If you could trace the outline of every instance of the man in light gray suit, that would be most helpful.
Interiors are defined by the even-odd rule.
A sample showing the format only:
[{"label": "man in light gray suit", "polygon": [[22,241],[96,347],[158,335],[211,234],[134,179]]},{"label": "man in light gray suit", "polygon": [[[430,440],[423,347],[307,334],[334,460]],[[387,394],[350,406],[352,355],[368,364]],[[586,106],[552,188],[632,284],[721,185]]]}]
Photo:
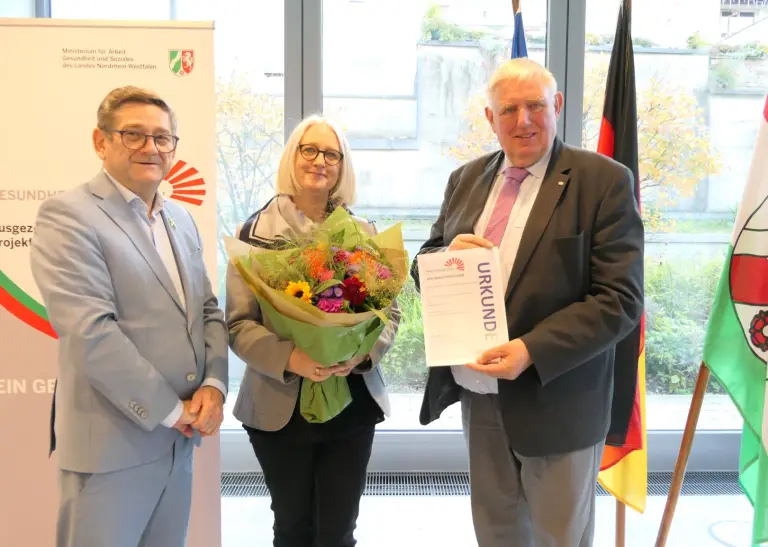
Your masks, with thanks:
[{"label": "man in light gray suit", "polygon": [[52,415],[52,450],[58,449],[61,497],[56,540],[58,547],[184,547],[191,503],[193,446],[204,436],[216,434],[222,422],[228,377],[226,328],[203,263],[200,233],[188,211],[164,199],[157,189],[170,168],[178,141],[175,116],[167,103],[150,91],[124,86],[110,92],[100,105],[92,141],[104,168],[92,181],[44,202],[39,211],[31,254],[32,271],[59,340],[59,371]]}]

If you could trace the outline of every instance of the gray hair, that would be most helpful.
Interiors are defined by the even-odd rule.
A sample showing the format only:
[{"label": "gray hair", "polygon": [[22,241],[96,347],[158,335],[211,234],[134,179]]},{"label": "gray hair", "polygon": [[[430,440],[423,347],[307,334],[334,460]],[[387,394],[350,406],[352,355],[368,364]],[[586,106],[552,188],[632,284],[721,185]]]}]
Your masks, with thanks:
[{"label": "gray hair", "polygon": [[114,123],[114,118],[116,113],[119,108],[127,104],[140,104],[153,105],[158,107],[165,111],[170,117],[172,131],[175,135],[177,127],[177,120],[175,115],[168,103],[152,91],[132,86],[124,86],[112,90],[102,101],[98,108],[97,115],[97,127],[102,130],[107,130],[111,129]]},{"label": "gray hair", "polygon": [[553,95],[557,92],[557,83],[555,77],[548,69],[537,62],[527,58],[516,58],[507,61],[497,68],[490,78],[487,90],[488,100],[491,101],[495,90],[498,85],[503,82],[512,80],[520,82],[527,81],[537,81]]}]

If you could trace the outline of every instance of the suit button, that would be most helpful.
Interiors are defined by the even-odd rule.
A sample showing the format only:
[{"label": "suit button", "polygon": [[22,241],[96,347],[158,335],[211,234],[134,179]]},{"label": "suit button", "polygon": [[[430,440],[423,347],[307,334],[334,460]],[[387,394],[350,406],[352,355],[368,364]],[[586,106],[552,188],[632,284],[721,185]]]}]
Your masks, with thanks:
[{"label": "suit button", "polygon": [[131,401],[129,404],[129,408],[133,410],[136,410],[137,403],[135,401]]},{"label": "suit button", "polygon": [[148,413],[146,411],[142,410],[140,414],[140,416],[142,419],[146,419],[148,417]]},{"label": "suit button", "polygon": [[196,374],[192,373],[191,373],[186,376],[187,381],[192,382],[196,380],[197,379]]}]

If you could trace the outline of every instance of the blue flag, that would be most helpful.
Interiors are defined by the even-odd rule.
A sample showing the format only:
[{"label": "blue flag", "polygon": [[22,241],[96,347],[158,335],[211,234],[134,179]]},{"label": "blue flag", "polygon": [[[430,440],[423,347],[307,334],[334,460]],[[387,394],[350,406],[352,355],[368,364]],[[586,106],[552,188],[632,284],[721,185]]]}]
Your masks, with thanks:
[{"label": "blue flag", "polygon": [[528,57],[522,15],[521,11],[518,11],[515,16],[514,32],[512,42],[512,51],[511,58]]}]

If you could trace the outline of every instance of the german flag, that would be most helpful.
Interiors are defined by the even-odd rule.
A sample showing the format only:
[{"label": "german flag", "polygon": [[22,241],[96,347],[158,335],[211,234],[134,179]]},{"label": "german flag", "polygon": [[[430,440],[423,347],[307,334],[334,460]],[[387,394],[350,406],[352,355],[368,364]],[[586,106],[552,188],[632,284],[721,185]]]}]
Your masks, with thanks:
[{"label": "german flag", "polygon": [[[613,402],[611,424],[601,464],[599,479],[600,484],[621,502],[640,512],[644,512],[647,493],[647,462],[645,416],[645,359],[644,336],[645,321],[643,316],[640,325],[616,347]],[[619,13],[616,33],[607,76],[605,100],[598,143],[598,152],[610,157],[629,168],[633,174],[635,199],[640,207],[636,90],[631,27],[631,0],[623,0]]]}]

